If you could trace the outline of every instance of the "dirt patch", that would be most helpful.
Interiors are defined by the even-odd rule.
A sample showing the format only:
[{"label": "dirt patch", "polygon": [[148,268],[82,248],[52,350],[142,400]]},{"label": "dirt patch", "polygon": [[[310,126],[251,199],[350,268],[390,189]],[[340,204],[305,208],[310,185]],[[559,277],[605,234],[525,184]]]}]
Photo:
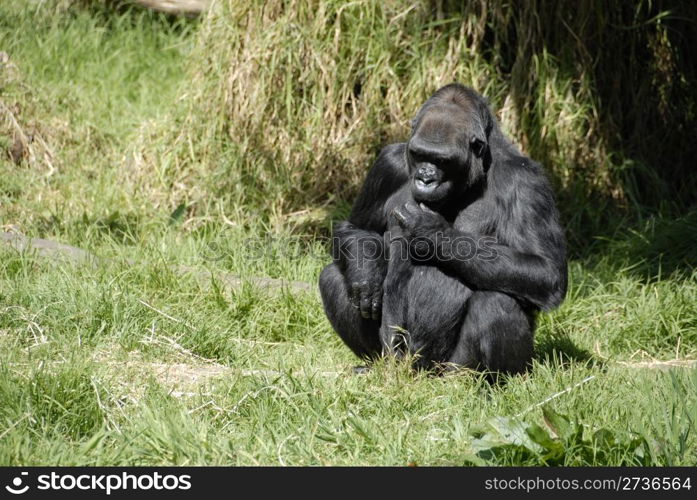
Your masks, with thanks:
[{"label": "dirt patch", "polygon": [[144,369],[152,374],[159,383],[165,386],[176,388],[186,388],[198,385],[212,378],[220,376],[230,372],[228,368],[218,365],[194,365],[182,363],[171,363],[149,362],[139,364],[139,368]]}]

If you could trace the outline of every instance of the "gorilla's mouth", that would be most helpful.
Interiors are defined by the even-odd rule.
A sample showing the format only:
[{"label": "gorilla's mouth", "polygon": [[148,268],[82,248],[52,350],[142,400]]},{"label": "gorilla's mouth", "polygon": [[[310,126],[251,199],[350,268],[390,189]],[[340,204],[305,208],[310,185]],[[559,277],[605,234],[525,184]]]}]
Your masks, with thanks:
[{"label": "gorilla's mouth", "polygon": [[418,178],[414,179],[414,183],[421,189],[432,189],[438,186],[440,183],[436,178],[430,177],[431,178],[425,179]]},{"label": "gorilla's mouth", "polygon": [[447,195],[451,186],[451,181],[445,181],[435,178],[423,178],[415,177],[413,182],[412,191],[415,201],[422,202],[437,202],[443,200]]},{"label": "gorilla's mouth", "polygon": [[436,188],[439,184],[441,183],[434,179],[429,179],[425,180],[420,178],[415,178],[415,184],[418,189],[422,191],[428,191]]}]

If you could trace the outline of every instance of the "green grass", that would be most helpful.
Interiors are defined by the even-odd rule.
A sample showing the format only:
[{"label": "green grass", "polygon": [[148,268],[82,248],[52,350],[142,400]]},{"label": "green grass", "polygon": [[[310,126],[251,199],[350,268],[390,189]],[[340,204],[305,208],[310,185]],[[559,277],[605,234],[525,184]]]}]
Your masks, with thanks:
[{"label": "green grass", "polygon": [[[162,141],[161,129],[177,130],[177,99],[193,90],[187,66],[198,27],[137,10],[113,14],[99,9],[40,12],[7,2],[0,4],[0,49],[7,52],[14,69],[0,73],[0,99],[27,133],[42,136],[52,156],[35,140],[30,155],[17,165],[0,152],[0,227],[84,247],[104,259],[78,265],[0,246],[0,465],[226,464],[427,465],[493,464],[500,465],[697,465],[697,368],[685,366],[697,359],[697,215],[694,211],[678,216],[671,210],[642,213],[573,247],[569,297],[558,311],[540,316],[533,371],[493,386],[476,374],[462,373],[439,377],[411,373],[403,364],[381,362],[365,377],[349,373],[356,360],[330,329],[317,293],[265,292],[250,284],[234,291],[215,278],[223,272],[315,282],[328,257],[326,242],[316,236],[328,225],[327,217],[345,215],[346,201],[337,200],[294,216],[260,217],[254,204],[239,206],[210,198],[192,207],[186,189],[169,183],[176,175],[166,155],[138,155],[156,129],[153,140]],[[198,156],[200,174],[222,175],[231,164],[207,164]],[[177,265],[210,272],[210,280],[177,271]],[[12,140],[10,124],[2,122],[5,144]],[[527,437],[513,441],[506,431],[518,429]],[[259,253],[259,240],[272,250]],[[204,107],[198,119],[208,120]],[[203,185],[190,188],[204,194]]]},{"label": "green grass", "polygon": [[[145,11],[116,15],[105,9],[86,11],[75,9],[55,13],[48,3],[43,10],[15,2],[0,7],[0,48],[9,55],[9,62],[0,74],[0,96],[27,137],[35,137],[28,147],[30,155],[17,169],[9,162],[0,162],[0,175],[3,179],[0,201],[10,215],[23,214],[20,230],[45,232],[72,231],[81,235],[86,223],[110,231],[133,232],[149,207],[143,206],[134,194],[113,186],[123,184],[123,171],[129,167],[125,158],[132,149],[142,130],[147,130],[174,104],[185,74],[186,57],[192,45],[190,32],[194,25],[183,21],[172,21]],[[17,133],[16,128],[0,121],[0,137],[10,144]]]},{"label": "green grass", "polygon": [[[697,405],[697,370],[678,367],[658,369],[642,362],[656,360],[695,359],[697,339],[697,287],[693,274],[650,283],[629,272],[572,265],[572,294],[559,311],[541,318],[535,364],[530,376],[510,378],[504,386],[492,386],[473,374],[439,377],[410,374],[405,367],[385,362],[367,376],[351,376],[348,370],[356,361],[330,330],[317,295],[284,293],[270,296],[250,286],[236,291],[172,272],[166,263],[197,261],[195,247],[167,245],[182,254],[164,256],[154,248],[127,253],[144,264],[130,265],[117,259],[95,267],[53,262],[3,249],[0,270],[0,346],[3,361],[0,388],[0,462],[7,464],[224,464],[476,464],[473,441],[489,418],[522,414],[526,423],[544,425],[538,402],[591,376],[595,378],[546,404],[583,427],[583,438],[569,441],[551,463],[574,465],[659,464],[695,464],[694,422]],[[496,464],[546,464],[542,455],[509,444],[487,459]],[[318,258],[285,277],[314,280],[323,262]],[[612,443],[599,445],[590,437],[603,428],[612,435]],[[647,442],[646,456],[636,454],[637,438]],[[613,281],[599,281],[596,275],[612,271]]]}]

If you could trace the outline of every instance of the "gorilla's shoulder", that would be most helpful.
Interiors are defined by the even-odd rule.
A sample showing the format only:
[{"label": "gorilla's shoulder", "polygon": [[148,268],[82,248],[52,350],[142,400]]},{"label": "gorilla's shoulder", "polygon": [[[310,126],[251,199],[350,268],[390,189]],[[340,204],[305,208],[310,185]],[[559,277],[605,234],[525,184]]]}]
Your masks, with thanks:
[{"label": "gorilla's shoulder", "polygon": [[535,176],[540,175],[544,176],[544,169],[540,163],[523,154],[517,152],[512,154],[507,155],[501,163],[502,170],[506,171],[507,174],[512,175]]},{"label": "gorilla's shoulder", "polygon": [[538,162],[518,152],[514,154],[507,155],[496,164],[493,173],[492,181],[498,188],[499,192],[503,193],[506,192],[515,193],[527,192],[546,195],[551,188],[547,174],[543,166]]}]

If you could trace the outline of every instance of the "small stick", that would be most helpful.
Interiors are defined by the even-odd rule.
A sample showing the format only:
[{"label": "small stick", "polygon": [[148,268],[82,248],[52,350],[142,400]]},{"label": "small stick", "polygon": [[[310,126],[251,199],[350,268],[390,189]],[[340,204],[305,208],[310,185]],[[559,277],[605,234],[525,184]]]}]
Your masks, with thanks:
[{"label": "small stick", "polygon": [[[229,338],[228,340],[240,343],[246,343],[254,345],[280,346],[282,345],[296,347],[304,347],[300,344],[287,342],[276,342],[260,341],[251,339],[233,338]],[[154,311],[166,318],[172,321],[183,325],[192,330],[195,328],[193,326],[160,310],[149,304],[141,299],[137,299],[141,304]],[[190,354],[195,355],[168,337],[162,336],[158,336],[165,339],[176,348]]]},{"label": "small stick", "polygon": [[6,436],[9,432],[23,421],[31,417],[31,413],[27,413],[21,418],[12,424],[0,434],[0,440]]},{"label": "small stick", "polygon": [[183,325],[190,329],[194,329],[193,327],[185,322],[174,317],[160,310],[149,304],[141,299],[138,299],[139,302],[146,307],[156,312],[166,318],[172,321]]},{"label": "small stick", "polygon": [[568,387],[560,392],[556,393],[542,401],[538,403],[531,406],[522,412],[518,413],[515,417],[519,417],[524,415],[528,413],[534,409],[539,407],[554,399],[555,399],[592,380],[597,376],[593,375],[588,377],[587,377],[573,386]]}]

